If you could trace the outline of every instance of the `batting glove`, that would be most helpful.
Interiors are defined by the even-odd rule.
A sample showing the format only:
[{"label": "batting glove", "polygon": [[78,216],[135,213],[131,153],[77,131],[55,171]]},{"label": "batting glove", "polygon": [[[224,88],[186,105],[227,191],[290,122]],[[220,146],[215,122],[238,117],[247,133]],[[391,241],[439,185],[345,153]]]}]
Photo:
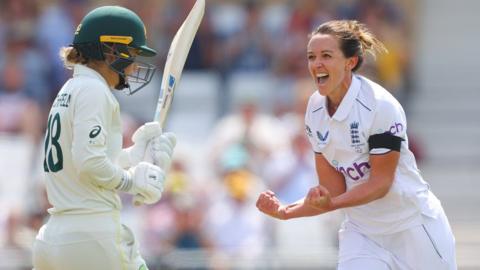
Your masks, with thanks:
[{"label": "batting glove", "polygon": [[[160,136],[151,139],[148,144],[145,157],[145,161],[151,162],[155,165],[161,168],[167,174],[169,170],[171,165],[173,151],[176,144],[176,136],[172,133],[165,133]],[[142,194],[138,194],[134,196],[132,201],[134,205],[139,206],[147,202]]]},{"label": "batting glove", "polygon": [[154,138],[150,140],[147,146],[146,155],[149,156],[146,160],[151,160],[153,164],[158,166],[166,172],[168,172],[170,168],[172,159],[173,152],[176,144],[176,137],[174,133],[168,132]]},{"label": "batting glove", "polygon": [[159,138],[162,134],[162,130],[160,124],[157,122],[148,122],[143,125],[136,130],[132,137],[134,144],[130,147],[122,150],[118,157],[117,162],[122,168],[129,168],[136,165],[140,162],[144,160],[145,155],[147,146],[150,140],[155,138]]},{"label": "batting glove", "polygon": [[152,204],[158,202],[160,199],[164,189],[165,173],[160,167],[146,162],[140,162],[139,164],[125,171],[120,183],[115,189],[126,192],[134,195],[134,202],[141,198],[141,202],[147,204]]}]

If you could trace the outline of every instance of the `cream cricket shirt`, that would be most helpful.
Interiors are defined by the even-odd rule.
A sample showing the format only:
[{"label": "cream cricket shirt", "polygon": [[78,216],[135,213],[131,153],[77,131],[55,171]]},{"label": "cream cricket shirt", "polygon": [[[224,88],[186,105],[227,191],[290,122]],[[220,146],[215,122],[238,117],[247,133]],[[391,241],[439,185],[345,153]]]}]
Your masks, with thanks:
[{"label": "cream cricket shirt", "polygon": [[53,104],[49,115],[44,147],[45,152],[44,169],[46,176],[46,187],[49,201],[53,206],[48,212],[52,214],[83,214],[105,212],[120,208],[121,204],[118,196],[113,189],[120,181],[122,174],[122,169],[112,162],[122,149],[122,138],[119,105],[102,76],[94,70],[82,65],[75,65],[73,78],[67,81],[58,94]]},{"label": "cream cricket shirt", "polygon": [[369,155],[388,153],[389,149],[382,148],[369,150],[368,138],[372,135],[388,132],[405,140],[401,144],[400,157],[392,187],[385,197],[360,206],[345,208],[346,217],[349,224],[361,232],[367,234],[382,234],[393,233],[417,225],[421,224],[421,213],[436,217],[439,202],[429,190],[428,184],[422,179],[417,168],[415,159],[408,146],[406,118],[403,109],[396,99],[387,91],[377,84],[361,76],[353,75],[351,84],[348,91],[334,115],[330,117],[327,110],[326,97],[320,95],[317,91],[310,97],[305,117],[306,131],[314,151],[318,154],[322,154],[335,169],[343,174],[346,182],[347,190],[368,180],[370,173]]}]

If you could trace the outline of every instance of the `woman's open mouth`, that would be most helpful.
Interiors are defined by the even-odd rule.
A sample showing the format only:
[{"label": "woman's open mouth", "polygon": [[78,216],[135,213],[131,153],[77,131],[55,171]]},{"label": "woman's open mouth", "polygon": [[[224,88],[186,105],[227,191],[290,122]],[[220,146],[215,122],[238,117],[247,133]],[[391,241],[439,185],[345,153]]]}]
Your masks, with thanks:
[{"label": "woman's open mouth", "polygon": [[316,79],[318,84],[323,84],[328,80],[329,76],[327,73],[320,73],[316,74]]}]

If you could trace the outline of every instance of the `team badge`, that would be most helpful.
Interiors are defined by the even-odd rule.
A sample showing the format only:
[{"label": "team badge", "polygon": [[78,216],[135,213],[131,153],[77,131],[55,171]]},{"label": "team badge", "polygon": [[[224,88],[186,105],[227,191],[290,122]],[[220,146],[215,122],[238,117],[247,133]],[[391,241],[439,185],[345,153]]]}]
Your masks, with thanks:
[{"label": "team badge", "polygon": [[360,137],[359,126],[359,122],[352,122],[350,125],[350,129],[351,145],[354,149],[355,147],[355,152],[360,153],[362,153],[362,146],[365,144],[361,142]]},{"label": "team badge", "polygon": [[354,145],[360,143],[359,130],[358,131],[359,125],[359,123],[357,122],[352,122],[350,125],[350,129],[351,141],[352,145]]}]

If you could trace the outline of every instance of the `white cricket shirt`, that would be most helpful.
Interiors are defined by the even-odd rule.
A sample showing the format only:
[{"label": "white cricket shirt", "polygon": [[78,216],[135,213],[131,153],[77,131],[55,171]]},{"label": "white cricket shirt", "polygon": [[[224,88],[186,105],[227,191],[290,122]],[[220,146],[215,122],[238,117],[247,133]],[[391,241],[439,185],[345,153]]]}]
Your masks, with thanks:
[{"label": "white cricket shirt", "polygon": [[396,232],[421,224],[421,213],[436,217],[439,202],[429,190],[429,186],[422,178],[417,168],[415,159],[408,146],[406,118],[403,109],[397,100],[381,86],[361,76],[353,75],[351,84],[346,94],[334,115],[330,117],[327,110],[327,99],[316,91],[309,99],[305,117],[306,131],[310,142],[315,152],[324,156],[331,166],[343,174],[346,182],[347,191],[353,187],[368,180],[370,173],[369,155],[387,153],[390,149],[373,149],[369,151],[368,139],[372,135],[388,132],[405,140],[401,144],[400,157],[392,187],[385,197],[360,206],[345,208],[347,222],[364,234],[384,234]]},{"label": "white cricket shirt", "polygon": [[103,77],[94,70],[82,65],[75,65],[73,77],[67,81],[58,94],[50,110],[44,148],[45,153],[44,168],[46,179],[46,186],[49,202],[54,206],[48,210],[50,214],[85,214],[111,211],[120,209],[121,205],[120,200],[114,189],[121,179],[123,170],[113,162],[122,148],[122,138],[119,105]]}]

